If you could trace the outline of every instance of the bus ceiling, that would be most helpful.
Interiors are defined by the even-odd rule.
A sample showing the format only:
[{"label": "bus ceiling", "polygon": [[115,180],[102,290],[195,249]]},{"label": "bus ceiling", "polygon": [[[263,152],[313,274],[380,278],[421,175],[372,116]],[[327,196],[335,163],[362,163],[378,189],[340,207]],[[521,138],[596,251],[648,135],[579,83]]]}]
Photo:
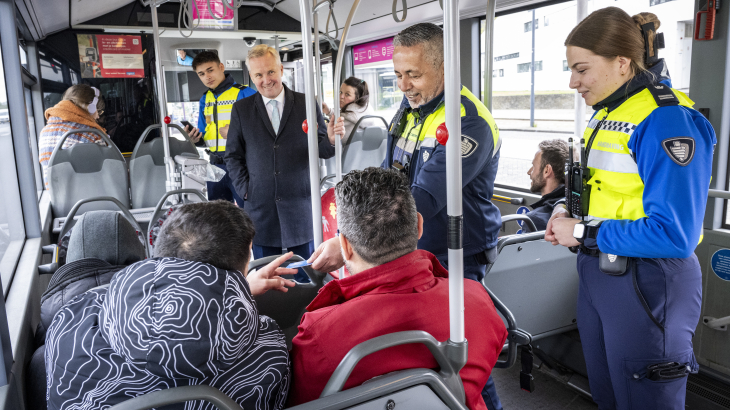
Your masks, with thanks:
[{"label": "bus ceiling", "polygon": [[[148,6],[150,0],[81,0],[71,1],[49,0],[16,0],[18,10],[34,40],[40,40],[51,34],[70,28],[100,28],[91,21],[135,2],[142,6]],[[392,35],[404,28],[392,18],[392,0],[369,0],[367,10],[361,10],[354,18],[348,43],[353,44]],[[407,24],[414,24],[420,22],[430,22],[439,23],[443,21],[443,13],[438,0],[407,0],[408,16]],[[262,0],[244,2],[243,7],[257,7],[265,12],[278,11],[295,20],[300,22],[299,2],[295,0]],[[498,13],[515,9],[555,3],[568,0],[497,0],[496,8]],[[460,0],[460,19],[483,16],[487,8],[487,2],[480,0]],[[339,22],[343,22],[347,19],[350,8],[354,0],[335,0],[333,10],[335,19]],[[122,30],[128,27],[105,26],[106,31]],[[323,7],[319,13],[325,21],[328,12],[327,7]],[[335,27],[332,23],[329,27],[329,34],[334,37],[336,33]],[[401,16],[403,12],[400,0],[398,0],[397,14]],[[208,33],[194,33],[195,38],[205,37]],[[325,24],[320,24],[320,31],[325,33]],[[176,33],[164,33],[168,36],[176,36]],[[172,3],[179,3],[179,1],[164,1]],[[177,16],[175,16],[175,22],[177,26]]]}]

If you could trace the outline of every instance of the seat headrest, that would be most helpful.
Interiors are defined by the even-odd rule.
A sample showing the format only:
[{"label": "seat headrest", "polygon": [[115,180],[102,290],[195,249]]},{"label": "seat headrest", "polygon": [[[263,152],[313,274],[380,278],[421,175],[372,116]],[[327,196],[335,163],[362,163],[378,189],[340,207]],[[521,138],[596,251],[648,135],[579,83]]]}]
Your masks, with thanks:
[{"label": "seat headrest", "polygon": [[66,262],[72,262],[76,260],[87,258],[95,258],[103,260],[113,265],[128,265],[145,259],[145,249],[137,235],[136,230],[122,214],[114,211],[88,211],[78,220],[72,231],[69,241]]}]

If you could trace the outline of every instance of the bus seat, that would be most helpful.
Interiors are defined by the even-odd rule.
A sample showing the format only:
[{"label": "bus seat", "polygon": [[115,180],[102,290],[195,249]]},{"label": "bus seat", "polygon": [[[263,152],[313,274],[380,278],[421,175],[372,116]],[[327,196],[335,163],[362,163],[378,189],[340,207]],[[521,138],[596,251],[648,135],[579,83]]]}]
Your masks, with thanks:
[{"label": "bus seat", "polygon": [[[154,207],[160,198],[166,191],[166,174],[164,158],[164,142],[162,137],[156,138],[149,142],[144,142],[151,130],[160,128],[159,123],[147,127],[139,139],[132,153],[129,164],[131,187],[131,202],[133,208],[141,208]],[[197,150],[185,132],[175,124],[170,124],[169,127],[176,127],[187,138],[184,142],[172,137],[168,139],[171,158],[186,152],[198,156]]]},{"label": "bus seat", "polygon": [[484,278],[483,284],[507,306],[522,329],[531,335],[533,341],[550,335],[567,331],[576,328],[576,305],[579,282],[576,264],[576,256],[565,247],[555,246],[544,240],[544,231],[501,237],[498,243],[499,256]]},{"label": "bus seat", "polygon": [[[287,346],[291,350],[292,339],[296,336],[301,319],[307,307],[316,296],[323,285],[324,274],[307,267],[303,267],[310,279],[310,283],[298,283],[286,292],[270,291],[262,295],[254,296],[260,315],[265,315],[275,320],[285,335]],[[264,266],[282,255],[276,255],[255,260],[250,263],[248,269],[249,273],[254,270]],[[286,262],[291,263],[305,260],[298,255],[294,255]]]},{"label": "bus seat", "polygon": [[343,175],[353,170],[362,170],[369,167],[379,167],[383,161],[386,155],[387,143],[387,129],[376,126],[371,126],[362,130],[358,129],[351,138],[348,144],[343,147],[343,153],[342,157],[343,163]]},{"label": "bus seat", "polygon": [[[154,244],[162,224],[172,211],[183,204],[196,200],[190,196],[195,195],[202,202],[207,202],[207,198],[200,191],[192,189],[179,189],[166,192],[159,199],[151,215],[146,234],[146,241],[149,248],[151,257],[154,257]],[[167,199],[173,196],[175,198],[174,202]]]},{"label": "bus seat", "polygon": [[[463,385],[459,373],[459,368],[449,354],[459,357],[458,353],[450,352],[449,342],[439,342],[425,331],[404,331],[384,335],[363,342],[352,348],[342,360],[330,378],[319,399],[290,408],[300,410],[329,409],[356,409],[363,410],[389,408],[407,409],[418,410],[425,408],[432,409],[467,409],[463,403],[464,393]],[[420,368],[399,371],[374,378],[358,386],[342,391],[348,378],[361,359],[373,353],[392,347],[415,343],[425,344],[439,365],[439,371]]]},{"label": "bus seat", "polygon": [[[59,140],[49,161],[47,172],[52,210],[54,217],[66,215],[77,201],[92,197],[103,196],[116,198],[125,206],[129,207],[129,188],[126,170],[126,163],[121,153],[108,136],[95,129],[80,129],[67,132]],[[62,149],[63,144],[68,136],[75,133],[94,133],[102,137],[108,146],[90,143],[76,144],[67,149]],[[91,210],[101,210],[113,209],[117,207],[107,203],[87,203],[80,209],[81,213]]]}]

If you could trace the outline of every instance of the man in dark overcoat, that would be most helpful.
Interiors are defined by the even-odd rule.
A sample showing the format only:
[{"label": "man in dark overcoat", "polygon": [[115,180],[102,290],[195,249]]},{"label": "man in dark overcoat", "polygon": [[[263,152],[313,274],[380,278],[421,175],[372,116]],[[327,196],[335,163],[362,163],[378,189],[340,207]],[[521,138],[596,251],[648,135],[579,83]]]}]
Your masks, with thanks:
[{"label": "man in dark overcoat", "polygon": [[[251,49],[246,60],[251,80],[258,90],[257,94],[236,102],[233,106],[225,159],[229,174],[237,192],[246,202],[246,209],[254,223],[257,233],[253,243],[253,254],[256,259],[282,253],[283,247],[306,259],[314,252],[313,239],[307,133],[302,130],[302,124],[306,118],[305,95],[291,90],[282,83],[283,67],[279,55],[273,47],[262,44]],[[329,139],[321,111],[317,108],[319,158],[327,159],[334,156],[334,139]],[[306,274],[301,270],[296,280],[307,281]]]}]

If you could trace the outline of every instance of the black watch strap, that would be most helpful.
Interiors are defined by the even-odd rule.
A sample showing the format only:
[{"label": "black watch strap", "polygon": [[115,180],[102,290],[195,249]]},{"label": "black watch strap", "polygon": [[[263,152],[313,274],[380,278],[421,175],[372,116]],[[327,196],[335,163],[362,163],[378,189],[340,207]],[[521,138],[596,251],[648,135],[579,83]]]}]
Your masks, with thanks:
[{"label": "black watch strap", "polygon": [[603,222],[603,220],[593,220],[585,224],[586,226],[586,230],[584,233],[584,239],[597,239],[599,227]]}]

